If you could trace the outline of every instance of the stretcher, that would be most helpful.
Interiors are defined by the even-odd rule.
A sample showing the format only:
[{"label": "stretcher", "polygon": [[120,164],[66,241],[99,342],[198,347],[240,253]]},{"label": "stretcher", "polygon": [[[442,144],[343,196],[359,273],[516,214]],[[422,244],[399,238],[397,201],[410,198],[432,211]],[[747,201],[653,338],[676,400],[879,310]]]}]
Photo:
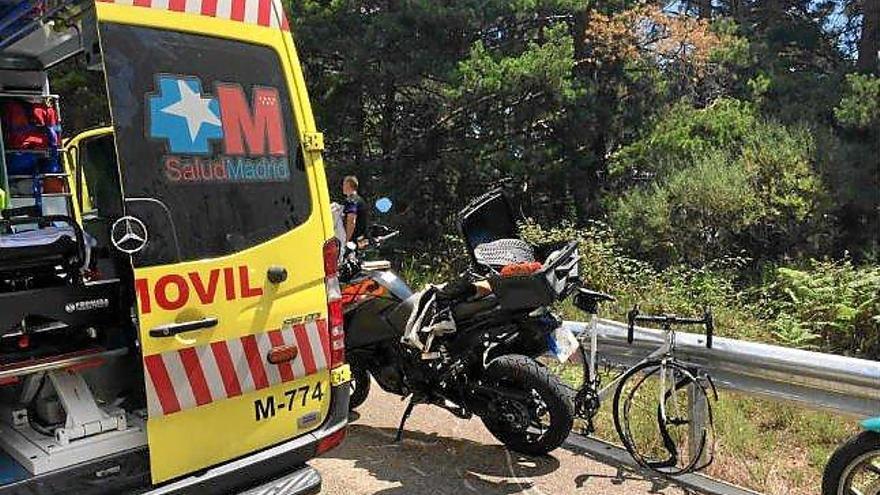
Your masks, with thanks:
[{"label": "stretcher", "polygon": [[[70,283],[81,277],[77,272],[88,265],[88,244],[80,226],[68,216],[54,215],[52,216],[28,217],[0,220],[0,280],[14,281],[14,279],[27,276],[32,273],[56,272],[59,267],[71,277]],[[15,226],[32,226],[23,230],[16,230]]]}]

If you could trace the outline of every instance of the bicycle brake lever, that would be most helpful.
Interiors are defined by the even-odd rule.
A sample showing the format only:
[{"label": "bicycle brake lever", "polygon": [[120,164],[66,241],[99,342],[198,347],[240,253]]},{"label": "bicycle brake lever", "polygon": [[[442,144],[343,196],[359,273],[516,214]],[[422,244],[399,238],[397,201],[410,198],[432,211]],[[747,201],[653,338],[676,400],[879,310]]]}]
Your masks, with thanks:
[{"label": "bicycle brake lever", "polygon": [[711,349],[713,345],[714,323],[714,319],[713,314],[710,308],[707,308],[704,313],[704,317],[706,328],[706,345],[707,349]]},{"label": "bicycle brake lever", "polygon": [[628,314],[628,327],[627,340],[628,344],[632,344],[634,339],[634,329],[635,321],[639,313],[638,305],[635,305],[632,310]]}]

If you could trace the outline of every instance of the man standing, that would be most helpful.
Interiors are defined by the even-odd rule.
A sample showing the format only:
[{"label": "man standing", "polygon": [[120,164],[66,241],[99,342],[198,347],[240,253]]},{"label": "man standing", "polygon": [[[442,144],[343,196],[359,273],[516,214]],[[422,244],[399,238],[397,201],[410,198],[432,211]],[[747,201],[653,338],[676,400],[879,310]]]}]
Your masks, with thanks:
[{"label": "man standing", "polygon": [[343,215],[346,237],[346,242],[359,241],[367,236],[368,210],[366,203],[358,193],[359,180],[354,176],[346,176],[343,180],[342,189],[346,198],[343,207]]}]

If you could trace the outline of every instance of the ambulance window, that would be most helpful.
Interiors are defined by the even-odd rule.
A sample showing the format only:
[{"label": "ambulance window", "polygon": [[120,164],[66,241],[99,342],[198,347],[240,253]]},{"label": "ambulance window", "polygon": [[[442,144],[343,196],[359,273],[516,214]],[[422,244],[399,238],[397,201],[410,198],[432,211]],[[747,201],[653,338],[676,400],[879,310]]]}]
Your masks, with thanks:
[{"label": "ambulance window", "polygon": [[83,140],[79,145],[78,163],[82,165],[83,173],[82,179],[87,187],[91,211],[83,212],[97,214],[105,218],[120,216],[122,211],[121,196],[114,140],[112,134],[107,134]]},{"label": "ambulance window", "polygon": [[134,259],[139,267],[227,255],[270,240],[302,224],[311,215],[311,199],[289,91],[278,54],[268,47],[200,35],[104,23],[100,29],[127,213],[141,219],[148,227],[150,242]]}]

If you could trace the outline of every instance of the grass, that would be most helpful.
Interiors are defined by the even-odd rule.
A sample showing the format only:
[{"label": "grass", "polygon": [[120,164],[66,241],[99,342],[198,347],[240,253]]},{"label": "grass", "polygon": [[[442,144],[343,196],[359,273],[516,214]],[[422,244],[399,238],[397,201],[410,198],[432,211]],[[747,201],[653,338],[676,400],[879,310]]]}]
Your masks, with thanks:
[{"label": "grass", "polygon": [[825,463],[835,448],[856,431],[856,422],[827,413],[806,410],[792,405],[750,397],[733,393],[723,393],[715,408],[718,449],[715,464],[708,469],[708,474],[770,495],[811,495],[818,492]]}]

